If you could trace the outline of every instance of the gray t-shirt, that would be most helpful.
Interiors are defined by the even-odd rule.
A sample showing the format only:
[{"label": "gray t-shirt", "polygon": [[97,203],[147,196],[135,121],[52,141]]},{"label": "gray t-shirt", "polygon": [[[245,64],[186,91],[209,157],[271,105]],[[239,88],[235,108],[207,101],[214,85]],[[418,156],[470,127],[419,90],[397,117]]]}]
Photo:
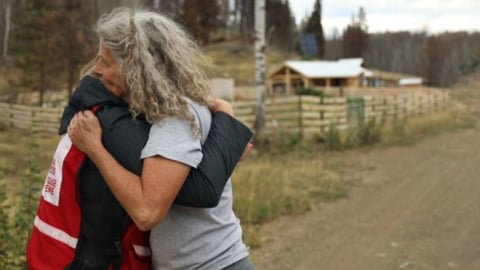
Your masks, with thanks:
[{"label": "gray t-shirt", "polygon": [[[242,240],[242,232],[240,223],[233,212],[232,207],[233,200],[231,179],[229,179],[224,189],[218,207],[205,209],[173,205],[164,219],[152,229],[150,237],[152,252],[153,269],[206,269],[210,270],[221,269],[248,256],[248,251]],[[189,108],[193,114],[200,128],[201,138],[196,137],[191,129],[189,122],[172,116],[161,123],[152,125],[147,143],[141,154],[142,159],[157,155],[186,164],[196,169],[202,158],[201,146],[206,138],[211,125],[211,115],[209,109],[188,100]]]}]

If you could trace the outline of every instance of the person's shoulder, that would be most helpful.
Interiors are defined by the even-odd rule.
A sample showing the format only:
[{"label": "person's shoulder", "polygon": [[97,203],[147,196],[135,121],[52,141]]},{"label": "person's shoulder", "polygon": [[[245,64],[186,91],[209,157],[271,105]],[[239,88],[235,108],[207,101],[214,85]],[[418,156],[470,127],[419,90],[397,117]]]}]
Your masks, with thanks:
[{"label": "person's shoulder", "polygon": [[184,98],[186,101],[190,112],[197,116],[200,116],[208,114],[209,116],[210,112],[206,105],[202,105],[186,97]]}]

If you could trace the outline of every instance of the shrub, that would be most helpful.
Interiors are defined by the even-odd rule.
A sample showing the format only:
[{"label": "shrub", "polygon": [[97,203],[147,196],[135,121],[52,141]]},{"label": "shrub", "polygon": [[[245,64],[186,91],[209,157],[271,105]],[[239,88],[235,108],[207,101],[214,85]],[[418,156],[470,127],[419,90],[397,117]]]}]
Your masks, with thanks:
[{"label": "shrub", "polygon": [[325,136],[324,138],[326,146],[327,149],[332,150],[339,150],[343,148],[342,143],[341,136],[339,131],[337,127],[332,123],[331,123],[328,128],[329,129],[325,132]]},{"label": "shrub", "polygon": [[356,147],[360,145],[359,138],[359,128],[357,127],[353,128],[350,128],[346,134],[343,144],[344,148],[349,148]]},{"label": "shrub", "polygon": [[322,97],[329,97],[323,91],[314,89],[312,88],[305,87],[301,87],[296,89],[295,90],[295,94],[300,95],[304,95]]},{"label": "shrub", "polygon": [[406,127],[406,120],[404,119],[396,119],[391,123],[391,127],[390,134],[388,132],[385,137],[385,141],[392,144],[400,144],[402,145],[407,144],[411,144],[415,142],[415,139],[413,135],[408,133]]},{"label": "shrub", "polygon": [[38,193],[42,180],[39,163],[35,158],[38,145],[32,140],[29,145],[29,158],[28,169],[22,178],[22,187],[20,191],[13,193],[11,198],[7,198],[5,179],[2,172],[0,175],[0,234],[0,269],[26,269],[26,264],[25,251],[30,232],[37,207],[38,197]]},{"label": "shrub", "polygon": [[10,262],[10,258],[9,251],[11,250],[10,246],[12,242],[10,236],[10,228],[8,210],[9,212],[10,206],[7,200],[5,179],[3,174],[0,170],[0,269],[8,269]]},{"label": "shrub", "polygon": [[374,121],[370,120],[365,124],[361,124],[358,129],[358,141],[359,145],[370,145],[381,141],[381,134],[380,129],[376,126]]},{"label": "shrub", "polygon": [[255,137],[254,141],[255,149],[262,154],[271,154],[286,153],[294,150],[298,148],[301,144],[301,135],[298,133],[288,133],[284,131],[279,131],[279,132],[272,134],[267,135],[263,135],[259,137]]}]

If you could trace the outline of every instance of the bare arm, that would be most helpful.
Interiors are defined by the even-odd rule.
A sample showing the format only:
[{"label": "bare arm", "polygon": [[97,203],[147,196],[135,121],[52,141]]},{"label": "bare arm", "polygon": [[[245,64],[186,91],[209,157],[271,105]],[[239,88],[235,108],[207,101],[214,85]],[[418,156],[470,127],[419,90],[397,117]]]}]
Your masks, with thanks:
[{"label": "bare arm", "polygon": [[234,116],[234,112],[233,107],[230,103],[222,99],[214,98],[209,102],[211,103],[210,110],[214,112],[218,112],[220,111],[225,113],[231,116]]}]

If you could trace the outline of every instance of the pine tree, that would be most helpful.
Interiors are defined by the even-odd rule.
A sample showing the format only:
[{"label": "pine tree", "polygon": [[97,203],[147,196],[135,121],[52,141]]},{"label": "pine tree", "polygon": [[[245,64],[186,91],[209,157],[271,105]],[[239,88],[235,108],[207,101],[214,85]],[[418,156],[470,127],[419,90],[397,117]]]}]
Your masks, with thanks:
[{"label": "pine tree", "polygon": [[320,58],[324,58],[325,46],[325,41],[322,23],[322,5],[321,0],[316,0],[314,8],[314,10],[308,20],[304,30],[303,32],[306,33],[316,34],[315,35],[317,41],[318,51],[318,55],[316,55]]}]

